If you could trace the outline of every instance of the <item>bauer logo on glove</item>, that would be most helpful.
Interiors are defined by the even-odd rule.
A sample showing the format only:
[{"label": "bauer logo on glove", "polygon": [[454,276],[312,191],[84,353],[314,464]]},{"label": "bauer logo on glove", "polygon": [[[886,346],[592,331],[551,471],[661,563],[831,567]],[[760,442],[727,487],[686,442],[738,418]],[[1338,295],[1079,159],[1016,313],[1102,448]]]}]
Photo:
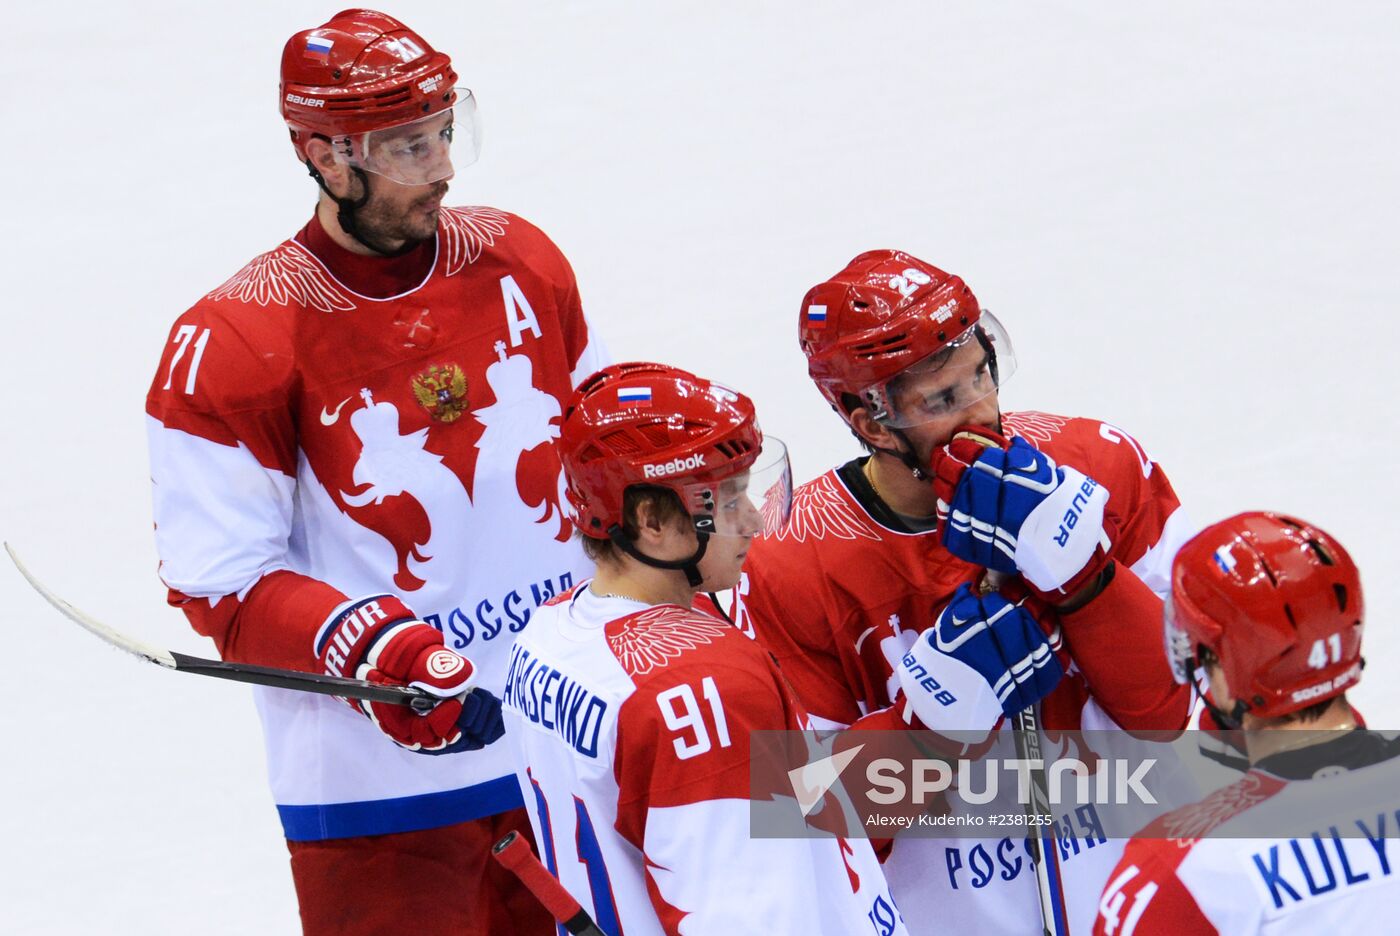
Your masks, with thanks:
[{"label": "bauer logo on glove", "polygon": [[1109,489],[1070,466],[1059,466],[1051,457],[1019,437],[1010,441],[980,426],[959,429],[948,446],[934,453],[933,466],[943,544],[954,555],[994,571],[1019,574],[1033,589],[1054,602],[1075,593],[1105,567],[1111,539],[1104,525]]}]

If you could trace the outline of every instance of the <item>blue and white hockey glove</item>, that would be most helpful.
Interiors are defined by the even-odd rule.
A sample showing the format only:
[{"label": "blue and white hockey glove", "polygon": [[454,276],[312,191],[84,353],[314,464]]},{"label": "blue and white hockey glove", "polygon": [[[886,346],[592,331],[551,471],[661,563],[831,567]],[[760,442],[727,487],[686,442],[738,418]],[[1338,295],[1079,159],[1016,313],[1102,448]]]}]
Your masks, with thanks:
[{"label": "blue and white hockey glove", "polygon": [[1049,637],[1023,600],[1014,604],[996,592],[980,597],[966,584],[960,586],[934,626],[922,633],[894,670],[904,693],[911,713],[928,729],[942,733],[957,732],[987,733],[994,729],[1004,715],[1015,714],[1037,702],[1053,690],[1064,674],[1056,653],[1061,643],[1058,626]]},{"label": "blue and white hockey glove", "polygon": [[1105,511],[1110,491],[1072,467],[1063,466],[1019,437],[1009,443],[991,431],[967,426],[955,434],[950,444],[934,452],[932,464],[943,545],[954,555],[994,571],[1019,574],[1038,593],[1052,603],[1063,603],[1103,570],[1109,560],[1110,537],[1105,528]]}]

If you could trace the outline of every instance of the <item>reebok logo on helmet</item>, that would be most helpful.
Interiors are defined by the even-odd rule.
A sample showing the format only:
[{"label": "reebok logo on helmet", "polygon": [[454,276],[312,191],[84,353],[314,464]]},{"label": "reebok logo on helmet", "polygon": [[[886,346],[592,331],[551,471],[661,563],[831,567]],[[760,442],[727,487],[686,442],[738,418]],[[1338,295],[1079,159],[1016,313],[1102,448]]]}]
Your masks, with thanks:
[{"label": "reebok logo on helmet", "polygon": [[668,476],[706,466],[705,456],[701,454],[696,454],[686,458],[677,458],[659,465],[653,465],[649,464],[644,466],[644,477],[651,478]]}]

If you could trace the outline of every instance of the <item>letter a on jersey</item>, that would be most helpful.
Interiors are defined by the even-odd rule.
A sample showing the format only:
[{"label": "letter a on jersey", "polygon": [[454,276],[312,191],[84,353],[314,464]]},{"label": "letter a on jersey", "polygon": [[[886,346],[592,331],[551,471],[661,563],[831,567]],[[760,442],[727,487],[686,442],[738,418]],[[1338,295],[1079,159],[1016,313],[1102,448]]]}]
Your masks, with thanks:
[{"label": "letter a on jersey", "polygon": [[510,334],[510,347],[520,347],[523,335],[527,331],[532,332],[535,338],[541,338],[541,331],[533,309],[512,275],[505,275],[500,281],[507,323]]}]

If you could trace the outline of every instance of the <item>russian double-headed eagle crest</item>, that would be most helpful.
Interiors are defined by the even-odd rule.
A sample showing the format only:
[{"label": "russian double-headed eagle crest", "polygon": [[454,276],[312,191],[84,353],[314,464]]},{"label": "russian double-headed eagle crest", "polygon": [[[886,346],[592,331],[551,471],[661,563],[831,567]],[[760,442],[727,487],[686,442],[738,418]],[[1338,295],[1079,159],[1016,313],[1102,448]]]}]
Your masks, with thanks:
[{"label": "russian double-headed eagle crest", "polygon": [[468,406],[466,376],[458,365],[457,364],[434,365],[412,379],[412,389],[417,400],[435,420],[449,424],[459,418]]}]

